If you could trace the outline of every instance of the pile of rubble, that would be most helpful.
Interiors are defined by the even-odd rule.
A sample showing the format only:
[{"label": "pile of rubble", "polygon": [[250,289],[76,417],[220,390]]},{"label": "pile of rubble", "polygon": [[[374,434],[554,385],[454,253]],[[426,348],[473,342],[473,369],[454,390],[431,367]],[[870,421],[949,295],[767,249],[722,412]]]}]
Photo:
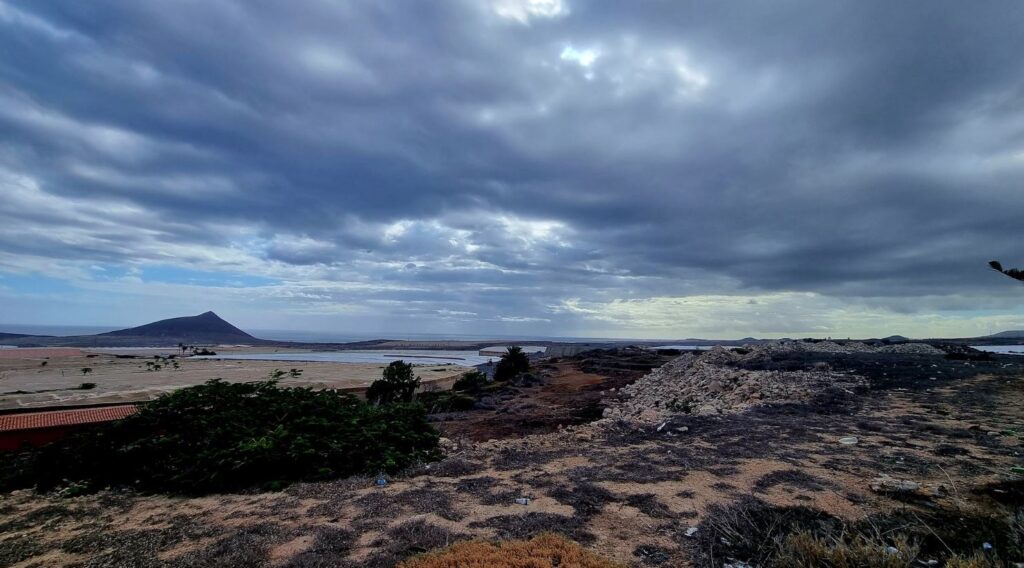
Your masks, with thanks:
[{"label": "pile of rubble", "polygon": [[843,354],[866,353],[914,354],[929,355],[944,355],[945,352],[931,345],[923,343],[902,343],[873,345],[861,342],[851,341],[841,343],[832,341],[773,341],[758,346],[758,348],[771,352],[786,351],[794,351]]},{"label": "pile of rubble", "polygon": [[902,343],[900,344],[885,345],[875,348],[875,352],[884,353],[910,354],[933,355],[945,355],[945,351],[928,344],[920,343]]},{"label": "pile of rubble", "polygon": [[729,351],[718,347],[700,355],[684,354],[623,389],[626,398],[605,408],[604,418],[655,422],[672,413],[694,413],[700,415],[713,415],[735,412],[760,404],[808,401],[826,389],[837,388],[852,393],[855,388],[865,383],[863,378],[834,372],[826,365],[815,366],[812,370],[786,371],[749,370],[741,368],[744,361],[763,357],[775,349],[770,343],[739,352]]}]

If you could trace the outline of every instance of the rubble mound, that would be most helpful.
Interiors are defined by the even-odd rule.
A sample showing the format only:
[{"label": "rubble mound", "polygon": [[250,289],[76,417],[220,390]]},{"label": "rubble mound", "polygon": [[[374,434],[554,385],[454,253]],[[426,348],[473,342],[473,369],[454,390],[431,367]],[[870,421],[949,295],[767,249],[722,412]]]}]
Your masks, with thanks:
[{"label": "rubble mound", "polygon": [[731,351],[718,347],[699,355],[688,353],[673,360],[623,389],[626,398],[606,408],[604,418],[623,419],[645,422],[658,422],[666,415],[676,413],[691,413],[699,415],[714,415],[737,412],[753,406],[775,403],[797,403],[810,401],[829,391],[839,391],[852,395],[854,389],[866,384],[863,377],[835,372],[825,364],[809,370],[788,371],[750,370],[742,368],[742,362],[761,358],[780,349],[776,344],[767,344],[740,351]]},{"label": "rubble mound", "polygon": [[855,341],[838,342],[825,340],[826,341],[774,341],[763,344],[758,347],[768,352],[791,351],[844,354],[869,353],[910,354],[931,355],[944,355],[945,351],[924,343],[901,343],[876,345]]},{"label": "rubble mound", "polygon": [[876,348],[874,352],[883,353],[911,354],[934,355],[944,355],[945,351],[928,344],[920,343],[905,343],[901,344],[884,345]]}]

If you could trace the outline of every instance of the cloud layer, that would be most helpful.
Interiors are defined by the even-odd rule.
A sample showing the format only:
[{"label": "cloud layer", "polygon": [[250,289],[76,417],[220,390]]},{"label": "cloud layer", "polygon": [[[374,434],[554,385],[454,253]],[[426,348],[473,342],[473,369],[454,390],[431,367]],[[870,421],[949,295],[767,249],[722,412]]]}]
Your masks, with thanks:
[{"label": "cloud layer", "polygon": [[[692,335],[966,335],[1024,323],[1024,291],[984,269],[990,257],[1024,264],[1024,77],[1021,3],[869,2],[616,3],[579,0],[451,0],[429,3],[330,2],[0,3],[0,284],[0,298],[13,307],[0,321],[124,324],[211,307],[247,326],[422,332],[513,333],[666,337]],[[24,279],[65,282],[69,289],[48,295]]]}]

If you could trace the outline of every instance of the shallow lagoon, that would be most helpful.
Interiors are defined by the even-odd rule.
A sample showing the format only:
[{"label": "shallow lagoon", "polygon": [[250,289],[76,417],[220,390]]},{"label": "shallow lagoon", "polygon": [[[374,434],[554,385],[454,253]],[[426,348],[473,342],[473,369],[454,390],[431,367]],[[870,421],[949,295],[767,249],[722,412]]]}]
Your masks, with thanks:
[{"label": "shallow lagoon", "polygon": [[1003,354],[1024,355],[1024,345],[977,345],[972,347],[977,350]]},{"label": "shallow lagoon", "polygon": [[288,361],[303,362],[325,362],[386,364],[396,360],[402,360],[408,363],[441,365],[448,364],[470,367],[498,360],[497,357],[479,355],[477,350],[346,350],[344,351],[299,352],[241,353],[226,353],[213,356],[201,356],[194,359],[245,360]]}]

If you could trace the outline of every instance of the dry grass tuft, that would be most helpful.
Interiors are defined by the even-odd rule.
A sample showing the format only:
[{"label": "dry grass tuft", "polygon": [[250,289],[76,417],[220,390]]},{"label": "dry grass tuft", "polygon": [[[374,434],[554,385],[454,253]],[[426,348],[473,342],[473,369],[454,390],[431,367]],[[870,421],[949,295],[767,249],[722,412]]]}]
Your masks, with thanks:
[{"label": "dry grass tuft", "polygon": [[[880,541],[860,535],[850,540],[817,537],[806,531],[801,531],[788,536],[781,546],[779,555],[774,559],[774,565],[797,568],[907,568],[925,565],[924,561],[918,560],[919,547],[905,536],[898,536],[891,547]],[[955,554],[945,560],[944,568],[990,568],[1003,565],[994,559],[989,559],[978,553],[968,557]]]},{"label": "dry grass tuft", "polygon": [[1001,566],[995,561],[987,560],[982,554],[978,553],[970,557],[954,556],[947,560],[944,568],[990,568],[994,566]]},{"label": "dry grass tuft", "polygon": [[494,544],[482,541],[469,541],[458,543],[442,551],[421,556],[399,564],[400,568],[551,568],[555,567],[570,568],[622,568],[622,566],[585,550],[577,544],[561,536],[553,534],[542,534],[528,541],[507,541]]},{"label": "dry grass tuft", "polygon": [[798,568],[907,568],[917,565],[918,547],[904,538],[899,538],[890,549],[885,544],[859,536],[849,541],[818,537],[806,531],[801,531],[788,536],[782,544],[778,555],[774,560],[774,565]]}]

